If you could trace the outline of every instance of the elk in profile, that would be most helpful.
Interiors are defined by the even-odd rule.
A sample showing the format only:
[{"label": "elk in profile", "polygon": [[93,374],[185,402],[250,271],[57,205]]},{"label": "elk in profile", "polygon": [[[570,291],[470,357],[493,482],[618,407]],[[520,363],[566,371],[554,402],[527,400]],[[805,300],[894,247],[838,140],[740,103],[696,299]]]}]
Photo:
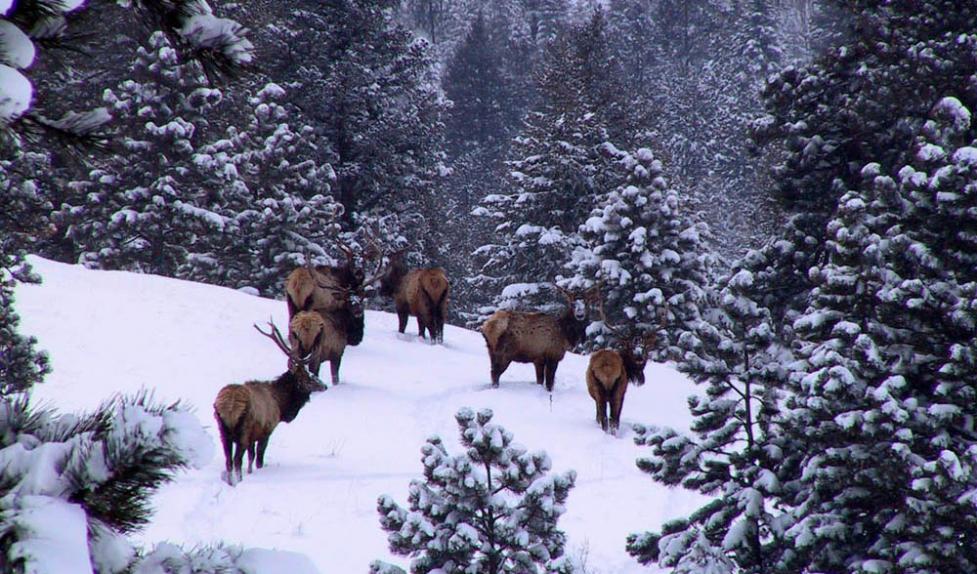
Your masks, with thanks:
[{"label": "elk in profile", "polygon": [[243,384],[228,384],[220,390],[214,402],[214,413],[220,435],[225,457],[225,472],[221,475],[232,486],[242,479],[243,452],[248,452],[248,473],[252,472],[253,464],[257,458],[257,467],[262,469],[269,438],[279,422],[291,422],[308,401],[312,392],[326,389],[305,369],[309,359],[298,358],[297,350],[289,347],[274,324],[269,322],[272,331],[266,332],[255,326],[260,333],[272,339],[288,357],[288,370],[273,381],[250,381]]},{"label": "elk in profile", "polygon": [[381,296],[392,297],[399,320],[399,332],[404,334],[410,314],[417,318],[418,334],[421,338],[425,338],[425,332],[429,332],[432,342],[443,342],[443,330],[448,307],[449,284],[443,269],[435,267],[408,270],[404,258],[404,250],[391,254],[389,266],[380,279],[379,292]]},{"label": "elk in profile", "polygon": [[[611,324],[607,319],[601,302],[599,306],[600,316],[604,324],[619,340],[618,348],[599,350],[591,354],[586,374],[587,389],[596,406],[596,419],[603,430],[616,434],[620,424],[620,417],[629,382],[638,386],[643,385],[645,381],[644,373],[648,351],[655,345],[656,333],[641,334],[635,328],[627,332],[622,328]],[[608,421],[608,409],[610,413],[610,421]]]},{"label": "elk in profile", "polygon": [[480,328],[486,342],[490,358],[492,385],[497,388],[501,376],[512,362],[535,364],[537,384],[545,384],[547,390],[552,392],[557,367],[567,351],[573,348],[584,339],[593,292],[572,292],[556,287],[567,300],[567,308],[558,316],[538,312],[496,311]]}]

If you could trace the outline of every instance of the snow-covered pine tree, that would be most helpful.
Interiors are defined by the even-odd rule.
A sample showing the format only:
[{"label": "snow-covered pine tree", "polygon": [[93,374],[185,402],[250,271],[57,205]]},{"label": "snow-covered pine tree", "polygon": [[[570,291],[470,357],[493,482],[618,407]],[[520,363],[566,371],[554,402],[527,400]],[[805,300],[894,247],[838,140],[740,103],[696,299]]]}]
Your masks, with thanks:
[{"label": "snow-covered pine tree", "polygon": [[[576,479],[573,470],[561,475],[548,475],[552,464],[544,452],[531,453],[513,442],[513,435],[492,421],[493,413],[487,409],[477,412],[464,408],[456,414],[464,455],[450,455],[440,437],[431,437],[422,448],[424,479],[411,481],[408,510],[386,495],[378,499],[381,526],[386,531],[392,552],[412,557],[410,571],[416,574],[437,570],[446,574],[472,572],[484,574],[557,572],[568,573],[573,571],[571,562],[564,556],[565,534],[557,528],[557,520],[564,513],[566,498]],[[375,562],[373,572],[391,571],[389,567]]]},{"label": "snow-covered pine tree", "polygon": [[582,246],[577,228],[589,215],[607,171],[606,160],[599,152],[598,145],[615,139],[627,139],[629,123],[621,118],[627,117],[620,94],[620,75],[608,51],[603,13],[598,9],[589,22],[569,27],[547,46],[537,84],[542,102],[527,118],[524,132],[515,139],[510,153],[508,186],[503,193],[492,193],[484,197],[474,214],[490,219],[494,225],[494,241],[477,249],[475,254],[482,269],[476,279],[479,289],[495,295],[495,306],[509,307],[553,301],[548,287],[561,275],[573,249]]},{"label": "snow-covered pine tree", "polygon": [[204,182],[215,181],[212,173],[194,163],[195,148],[205,136],[207,111],[219,103],[222,97],[220,90],[208,87],[203,70],[196,62],[182,62],[164,33],[154,33],[145,48],[140,48],[133,66],[132,79],[124,82],[115,90],[106,90],[105,101],[131,127],[121,143],[124,153],[113,156],[90,173],[83,204],[68,209],[73,223],[69,233],[82,249],[81,261],[88,266],[132,270],[174,276],[178,274],[201,235],[221,232],[225,220],[211,209],[210,196],[217,192],[205,189]]},{"label": "snow-covered pine tree", "polygon": [[[34,84],[26,74],[33,63],[39,47],[50,50],[78,43],[78,35],[67,33],[69,14],[85,8],[85,0],[22,0],[0,4],[0,65],[4,66],[0,83],[0,147],[11,141],[19,142],[24,135],[34,137],[42,133],[64,141],[93,141],[103,137],[97,130],[111,117],[98,111],[90,112],[69,111],[57,119],[45,117],[43,109],[34,110],[35,103],[44,103],[45,97],[34,97]],[[243,36],[242,27],[237,22],[215,16],[206,0],[178,0],[166,2],[119,0],[121,4],[136,11],[151,30],[162,30],[184,58],[196,60],[211,75],[226,74],[252,61],[253,47]]]},{"label": "snow-covered pine tree", "polygon": [[0,397],[6,397],[12,394],[27,391],[35,384],[40,382],[49,369],[49,363],[46,354],[35,349],[36,339],[32,337],[25,337],[17,331],[20,319],[14,308],[14,288],[18,282],[33,283],[39,282],[39,278],[31,272],[30,266],[25,262],[23,250],[14,244],[14,235],[9,233],[0,226],[0,309]]},{"label": "snow-covered pine tree", "polygon": [[221,544],[185,550],[167,543],[144,552],[126,537],[148,523],[151,513],[150,496],[158,487],[171,480],[177,470],[190,466],[202,466],[213,453],[213,445],[197,418],[179,403],[163,406],[144,394],[111,399],[90,414],[66,415],[31,405],[26,395],[0,397],[0,477],[5,493],[0,499],[0,570],[6,573],[59,574],[63,572],[113,574],[148,571],[217,573],[242,571],[246,550]]},{"label": "snow-covered pine tree", "polygon": [[[655,562],[678,572],[711,572],[731,574],[735,572],[771,572],[782,548],[781,509],[772,504],[784,496],[777,472],[794,452],[785,444],[777,420],[786,370],[780,363],[788,356],[779,341],[769,312],[755,301],[755,293],[762,290],[749,270],[735,267],[709,295],[702,321],[680,330],[679,345],[684,353],[678,367],[704,388],[704,396],[690,396],[689,404],[693,419],[690,437],[668,428],[637,427],[636,444],[651,447],[651,457],[638,459],[638,466],[656,481],[669,486],[682,486],[712,499],[689,516],[664,524],[661,531],[633,534],[628,539],[628,551],[644,564]],[[747,258],[763,256],[754,251]]]},{"label": "snow-covered pine tree", "polygon": [[319,262],[327,263],[323,247],[338,234],[338,218],[342,209],[330,196],[330,183],[334,178],[331,166],[318,164],[313,128],[307,125],[292,125],[295,118],[283,104],[286,92],[279,84],[268,83],[247,100],[253,111],[246,125],[229,128],[226,137],[200,147],[194,157],[195,165],[210,173],[223,174],[222,179],[210,187],[208,203],[226,221],[222,233],[199,238],[202,244],[191,256],[184,277],[237,288],[252,287],[264,296],[280,296],[282,281],[292,269],[305,263],[307,254]]},{"label": "snow-covered pine tree", "polygon": [[472,151],[474,147],[497,150],[507,138],[507,132],[514,122],[509,115],[513,113],[509,92],[511,88],[504,83],[502,67],[507,30],[491,26],[480,11],[471,22],[470,29],[446,65],[442,81],[445,96],[452,101],[452,106],[446,111],[445,118],[447,153],[453,158]]},{"label": "snow-covered pine tree", "polygon": [[756,123],[755,140],[762,145],[772,141],[784,147],[774,166],[776,194],[793,219],[782,240],[792,243],[779,249],[793,254],[779,270],[785,285],[799,284],[783,293],[796,301],[795,310],[804,310],[807,301],[795,295],[812,288],[806,280],[807,269],[823,260],[824,232],[841,196],[859,185],[863,166],[878,162],[886,172],[907,164],[917,134],[933,106],[944,96],[968,97],[973,69],[968,39],[977,24],[977,6],[946,0],[929,0],[923,4],[861,0],[854,2],[828,2],[829,11],[840,12],[840,21],[847,23],[842,42],[805,67],[788,67],[769,82],[763,94],[767,113]]},{"label": "snow-covered pine tree", "polygon": [[[706,227],[689,213],[687,204],[665,179],[662,165],[649,148],[641,148],[632,154],[605,143],[600,150],[614,176],[604,179],[614,187],[600,195],[590,216],[579,230],[585,246],[574,251],[569,267],[574,273],[565,286],[586,289],[600,283],[605,313],[612,322],[636,326],[636,332],[657,333],[659,353],[650,355],[659,360],[681,357],[678,342],[680,334],[693,329],[700,320],[712,261],[705,247]],[[614,334],[596,324],[596,344],[607,345]]]},{"label": "snow-covered pine tree", "polygon": [[[301,57],[301,79],[303,87],[293,100],[305,112],[317,131],[317,145],[328,147],[332,154],[329,161],[337,175],[332,194],[344,209],[341,219],[344,231],[356,231],[360,215],[385,215],[391,212],[421,214],[429,218],[439,215],[430,206],[434,201],[433,184],[441,174],[443,126],[441,116],[445,104],[439,93],[426,41],[417,38],[391,18],[397,2],[393,0],[351,0],[324,5],[320,2],[310,2],[303,7],[317,24],[316,28],[294,32],[302,40],[313,40]],[[410,238],[419,246],[423,243],[423,230]],[[304,21],[295,28],[307,28],[308,22]]]},{"label": "snow-covered pine tree", "polygon": [[[888,174],[879,163],[869,163],[862,171],[863,183],[842,197],[836,215],[827,226],[826,263],[809,271],[814,287],[809,309],[795,324],[800,344],[792,378],[795,397],[787,403],[784,427],[796,442],[802,434],[805,446],[795,479],[793,524],[786,532],[796,550],[788,563],[800,571],[904,572],[909,573],[968,571],[977,569],[977,521],[971,511],[977,484],[977,438],[972,411],[977,394],[972,383],[977,372],[977,260],[977,135],[970,109],[953,96],[940,100],[917,139],[911,163]],[[977,46],[977,35],[971,33],[968,42]]]}]

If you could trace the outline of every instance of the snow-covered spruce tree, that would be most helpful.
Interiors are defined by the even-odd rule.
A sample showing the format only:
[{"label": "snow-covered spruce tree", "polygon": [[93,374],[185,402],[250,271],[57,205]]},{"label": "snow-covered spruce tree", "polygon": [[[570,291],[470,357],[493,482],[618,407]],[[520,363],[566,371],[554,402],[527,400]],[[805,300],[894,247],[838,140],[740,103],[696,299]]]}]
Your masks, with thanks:
[{"label": "snow-covered spruce tree", "polygon": [[[638,466],[656,481],[669,486],[682,486],[712,499],[687,517],[664,524],[661,531],[633,534],[628,539],[628,551],[643,563],[656,562],[677,572],[773,572],[782,546],[782,510],[772,504],[784,496],[778,475],[779,468],[790,465],[792,450],[782,438],[783,432],[777,421],[786,369],[780,363],[789,356],[779,342],[769,312],[754,299],[758,288],[750,271],[737,267],[711,292],[701,321],[682,330],[678,344],[684,352],[677,365],[704,389],[704,396],[690,397],[689,405],[693,418],[690,436],[667,428],[637,427],[636,444],[650,447],[652,455],[638,460]],[[757,251],[747,257],[761,257]]]},{"label": "snow-covered spruce tree", "polygon": [[88,415],[66,415],[32,406],[25,395],[0,397],[0,484],[4,485],[0,499],[0,571],[7,573],[59,574],[63,572],[113,574],[136,571],[220,573],[240,571],[238,562],[245,550],[221,545],[184,550],[166,543],[144,553],[126,538],[149,522],[151,510],[149,497],[180,468],[203,465],[213,453],[213,445],[197,419],[179,404],[160,406],[143,394],[112,399]]},{"label": "snow-covered spruce tree", "polygon": [[508,186],[503,193],[493,193],[484,197],[475,214],[494,222],[494,241],[477,249],[475,253],[481,266],[477,281],[481,289],[495,295],[495,305],[501,307],[552,302],[553,298],[547,287],[560,275],[573,250],[582,245],[577,228],[589,215],[608,171],[605,157],[599,153],[599,144],[627,136],[628,122],[621,120],[627,115],[620,98],[618,71],[607,50],[607,40],[602,12],[597,11],[589,22],[569,27],[548,45],[537,84],[543,102],[527,117],[525,131],[515,139],[510,153]]},{"label": "snow-covered spruce tree", "polygon": [[[579,229],[585,246],[577,249],[569,266],[574,274],[567,283],[568,287],[587,288],[600,283],[606,316],[614,323],[636,325],[638,332],[655,332],[658,337],[659,361],[680,356],[678,340],[681,333],[692,329],[699,322],[712,262],[704,246],[707,229],[688,212],[687,205],[665,179],[661,163],[648,148],[641,148],[632,154],[605,143],[600,150],[606,159],[609,171],[615,171],[617,175],[608,179],[616,184],[599,196],[590,217]],[[606,345],[614,334],[596,324],[598,345]]]},{"label": "snow-covered spruce tree", "polygon": [[6,397],[12,394],[27,391],[35,384],[41,382],[49,367],[47,355],[35,349],[36,339],[32,337],[25,337],[17,332],[20,319],[14,308],[14,288],[18,282],[34,283],[40,280],[32,271],[25,261],[23,251],[14,244],[14,235],[4,233],[0,238],[0,397]]},{"label": "snow-covered spruce tree", "polygon": [[[526,449],[513,443],[513,435],[492,421],[493,411],[486,409],[476,413],[466,407],[456,414],[464,455],[450,455],[440,437],[429,438],[422,450],[424,480],[411,481],[408,509],[404,509],[387,495],[378,499],[381,526],[386,531],[392,552],[412,557],[410,571],[416,574],[427,572],[497,574],[506,573],[573,572],[572,563],[564,556],[565,534],[557,528],[557,521],[564,511],[564,505],[575,480],[574,471],[550,477],[551,462],[544,452],[528,453]],[[383,563],[375,563],[373,572],[385,572]]]},{"label": "snow-covered spruce tree", "polygon": [[220,181],[209,187],[208,203],[225,221],[222,231],[199,238],[201,244],[190,257],[186,271],[180,274],[188,278],[237,288],[252,287],[264,296],[280,295],[282,279],[296,266],[304,264],[307,254],[322,260],[324,247],[338,232],[338,217],[342,209],[330,195],[330,183],[334,178],[331,166],[318,164],[312,126],[291,124],[295,118],[282,103],[287,92],[276,83],[268,83],[247,100],[253,112],[246,125],[229,128],[225,137],[199,147],[192,161],[207,172],[224,174]]},{"label": "snow-covered spruce tree", "polygon": [[132,79],[124,82],[115,90],[106,90],[105,100],[130,128],[121,143],[124,153],[112,156],[90,173],[83,204],[69,209],[73,223],[69,233],[82,249],[81,261],[89,266],[130,270],[176,276],[194,248],[198,237],[210,233],[219,233],[225,224],[224,219],[212,210],[211,196],[217,192],[206,189],[203,183],[216,181],[214,174],[194,162],[196,147],[200,142],[207,125],[206,113],[221,101],[221,91],[207,86],[203,69],[195,62],[182,62],[164,33],[156,32],[150,39],[146,48],[140,48],[133,66]]},{"label": "snow-covered spruce tree", "polygon": [[862,169],[862,183],[841,198],[836,215],[827,225],[826,263],[809,271],[814,286],[809,309],[796,323],[801,361],[795,364],[792,379],[795,398],[787,402],[785,429],[791,434],[803,434],[806,446],[796,479],[794,521],[787,533],[796,551],[787,563],[797,571],[828,571],[914,573],[973,571],[977,566],[977,520],[972,511],[977,484],[977,437],[973,418],[977,349],[977,134],[970,110],[954,97],[941,99],[918,136],[912,163],[888,173],[876,162]]},{"label": "snow-covered spruce tree", "polygon": [[[853,2],[827,2],[847,23],[843,42],[807,66],[787,68],[770,81],[763,94],[767,113],[757,123],[755,138],[761,145],[772,141],[784,146],[785,152],[774,165],[776,195],[793,218],[781,252],[793,251],[780,270],[785,285],[807,277],[807,269],[823,260],[825,227],[842,195],[859,185],[861,168],[870,163],[879,163],[884,171],[896,170],[907,163],[916,135],[933,107],[942,97],[953,94],[973,109],[971,37],[977,24],[977,6],[948,0],[929,0],[924,3],[861,0]],[[805,281],[798,286],[802,292],[812,287]],[[804,310],[803,296],[795,307]],[[792,288],[785,295],[793,297],[797,290]]]},{"label": "snow-covered spruce tree", "polygon": [[443,101],[439,94],[426,41],[417,38],[392,20],[392,12],[398,2],[391,0],[352,0],[341,2],[308,2],[302,4],[301,21],[293,23],[294,33],[283,29],[283,43],[302,42],[308,47],[301,55],[300,79],[304,89],[295,91],[293,99],[316,128],[317,144],[331,151],[330,162],[336,174],[333,195],[344,209],[341,219],[345,231],[356,231],[360,214],[385,214],[389,211],[423,213],[433,194],[433,183],[440,175]]},{"label": "snow-covered spruce tree", "polygon": [[741,255],[747,246],[759,246],[773,231],[769,197],[762,193],[763,164],[749,154],[746,135],[751,121],[761,108],[759,93],[767,71],[776,67],[779,53],[771,31],[773,4],[767,0],[685,2],[673,0],[615,0],[608,3],[609,36],[613,53],[624,65],[630,106],[639,117],[642,130],[640,145],[650,146],[669,166],[671,183],[689,200],[694,209],[703,213],[716,238],[714,245],[721,255],[732,257]]},{"label": "snow-covered spruce tree", "polygon": [[[64,141],[99,139],[98,128],[110,118],[105,113],[69,111],[57,119],[45,117],[43,108],[35,109],[35,103],[43,104],[47,98],[34,96],[34,84],[27,75],[39,48],[49,50],[71,47],[80,41],[77,35],[66,32],[68,26],[67,17],[81,9],[86,9],[85,0],[22,0],[0,4],[0,65],[4,66],[0,83],[0,147],[11,140],[20,141],[23,135],[35,136],[45,134]],[[179,0],[168,2],[119,0],[119,4],[136,11],[152,30],[162,30],[184,57],[196,59],[211,75],[225,74],[252,61],[252,44],[242,37],[242,27],[236,22],[215,16],[205,0]]]}]

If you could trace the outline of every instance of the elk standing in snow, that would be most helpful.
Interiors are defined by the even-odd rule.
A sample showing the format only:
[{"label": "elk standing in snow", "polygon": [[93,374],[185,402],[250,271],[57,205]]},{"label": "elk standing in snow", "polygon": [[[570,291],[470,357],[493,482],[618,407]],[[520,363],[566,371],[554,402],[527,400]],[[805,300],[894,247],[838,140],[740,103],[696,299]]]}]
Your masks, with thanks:
[{"label": "elk standing in snow", "polygon": [[331,312],[343,308],[346,303],[343,299],[343,292],[359,293],[367,284],[364,271],[356,266],[353,250],[343,242],[337,241],[338,247],[346,254],[347,261],[343,264],[331,266],[325,265],[313,266],[308,260],[306,265],[294,269],[287,278],[285,283],[286,299],[290,320],[298,311],[308,311]]},{"label": "elk standing in snow", "polygon": [[246,449],[248,456],[248,473],[252,473],[252,466],[257,457],[257,468],[264,467],[264,456],[270,436],[279,422],[291,423],[309,399],[312,392],[326,389],[305,369],[309,359],[298,358],[298,352],[286,344],[277,328],[270,322],[272,332],[264,332],[255,324],[257,330],[274,341],[279,348],[289,356],[288,370],[274,381],[252,381],[241,384],[228,384],[220,390],[214,402],[214,412],[224,452],[226,469],[222,477],[233,486],[242,479],[243,456]]},{"label": "elk standing in snow", "polygon": [[[624,329],[611,324],[606,318],[601,300],[599,307],[599,312],[604,325],[617,336],[620,342],[617,350],[606,349],[595,351],[591,355],[586,374],[587,389],[596,406],[596,419],[603,430],[616,434],[620,424],[620,419],[624,399],[629,382],[639,386],[645,383],[644,371],[647,361],[647,353],[655,345],[656,337],[654,332],[642,335],[635,329],[626,334]],[[608,406],[610,411],[610,421],[608,421]]]},{"label": "elk standing in snow", "polygon": [[379,292],[381,296],[392,297],[399,320],[399,332],[404,334],[410,314],[416,316],[419,336],[425,338],[425,331],[429,332],[432,342],[443,342],[443,332],[448,303],[449,283],[442,269],[436,267],[408,270],[404,261],[404,252],[400,251],[391,255],[389,267],[380,279]]},{"label": "elk standing in snow", "polygon": [[556,368],[567,352],[583,340],[588,320],[590,304],[593,297],[592,292],[582,293],[572,292],[557,288],[567,300],[568,306],[559,316],[536,312],[521,312],[504,310],[496,311],[480,328],[486,342],[490,358],[492,385],[497,388],[501,376],[512,362],[535,364],[537,384],[545,384],[547,391],[552,391],[554,385]]},{"label": "elk standing in snow", "polygon": [[289,342],[300,358],[308,358],[310,372],[315,376],[319,375],[321,363],[329,360],[332,384],[338,384],[340,364],[347,344],[355,345],[362,341],[364,326],[364,319],[362,307],[353,307],[328,313],[322,313],[314,311],[299,311],[291,320],[289,326]]}]

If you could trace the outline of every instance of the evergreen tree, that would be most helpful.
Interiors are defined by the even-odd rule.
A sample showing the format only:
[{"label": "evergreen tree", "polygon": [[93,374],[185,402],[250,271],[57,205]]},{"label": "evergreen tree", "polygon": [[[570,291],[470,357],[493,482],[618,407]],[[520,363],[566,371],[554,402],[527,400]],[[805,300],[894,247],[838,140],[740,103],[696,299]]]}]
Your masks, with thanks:
[{"label": "evergreen tree", "polygon": [[[565,534],[557,528],[557,520],[565,510],[564,505],[575,480],[574,471],[559,476],[546,476],[552,465],[544,452],[530,453],[512,442],[514,435],[492,422],[492,410],[475,412],[462,408],[456,415],[464,454],[451,456],[439,437],[431,437],[422,449],[425,479],[411,482],[408,509],[404,509],[386,495],[378,499],[381,526],[388,534],[391,551],[412,557],[411,572],[418,574],[435,570],[450,573],[475,572],[487,574],[555,572],[572,572],[572,566],[564,556]],[[373,572],[391,571],[381,563],[374,563]]]},{"label": "evergreen tree", "polygon": [[73,224],[69,233],[82,249],[81,261],[89,266],[133,270],[176,277],[193,251],[197,236],[221,231],[227,223],[213,208],[203,184],[215,175],[194,164],[195,149],[204,137],[207,111],[219,103],[222,97],[220,90],[207,87],[203,70],[193,62],[183,64],[163,33],[155,33],[146,48],[140,48],[133,68],[132,79],[105,94],[105,100],[133,126],[144,126],[142,131],[131,129],[135,136],[124,137],[122,144],[125,154],[113,156],[90,173],[83,205],[69,208]]},{"label": "evergreen tree", "polygon": [[602,13],[598,10],[588,23],[569,28],[548,46],[537,84],[543,101],[527,118],[525,132],[514,140],[509,167],[509,185],[505,192],[486,195],[475,214],[489,218],[494,224],[495,241],[479,248],[475,253],[481,264],[479,287],[497,295],[496,304],[506,306],[528,302],[560,275],[574,248],[581,246],[578,229],[592,209],[603,178],[608,177],[606,162],[597,147],[615,137],[627,138],[627,122],[619,123],[625,113],[619,95],[615,93],[619,77],[606,49],[605,28]]},{"label": "evergreen tree", "polygon": [[[968,44],[977,19],[977,8],[969,4],[934,0],[922,6],[904,2],[835,2],[830,5],[844,13],[848,27],[843,44],[832,49],[806,67],[785,69],[765,88],[764,97],[767,114],[758,122],[755,137],[759,143],[778,142],[786,149],[774,166],[777,196],[793,217],[790,234],[797,265],[783,268],[784,284],[805,276],[807,268],[823,259],[824,232],[840,197],[860,183],[862,166],[875,162],[887,171],[906,165],[915,138],[933,106],[946,95],[955,95],[972,108],[972,66]],[[803,281],[786,296],[793,297],[810,289],[811,284]]]},{"label": "evergreen tree", "polygon": [[[443,101],[439,96],[426,41],[416,39],[405,29],[392,21],[391,10],[397,3],[392,0],[378,2],[371,0],[332,1],[324,4],[317,2],[307,8],[316,25],[307,31],[308,51],[300,56],[315,55],[309,60],[303,60],[301,79],[303,88],[294,100],[317,129],[317,144],[330,151],[329,161],[335,173],[334,197],[344,208],[341,221],[345,230],[356,231],[358,217],[385,215],[392,211],[402,214],[413,213],[432,217],[433,184],[440,175]],[[423,243],[423,233],[419,233],[416,242]]]},{"label": "evergreen tree", "polygon": [[30,267],[24,260],[23,251],[14,244],[14,235],[3,234],[0,238],[0,397],[6,397],[14,393],[28,391],[34,384],[42,381],[43,377],[50,369],[47,355],[35,349],[36,339],[32,337],[25,337],[16,332],[20,320],[14,308],[14,288],[18,282],[29,283],[36,283],[41,280],[32,273]]},{"label": "evergreen tree", "polygon": [[512,111],[508,89],[503,80],[502,59],[505,36],[498,38],[499,30],[491,30],[480,11],[471,24],[471,28],[446,66],[442,84],[445,94],[453,104],[446,114],[447,151],[450,157],[457,157],[477,146],[497,150],[506,138],[508,128],[515,122],[506,117]]},{"label": "evergreen tree", "polygon": [[[666,523],[660,532],[637,533],[628,537],[628,551],[644,563],[654,562],[679,572],[771,572],[778,571],[777,561],[784,549],[782,506],[787,495],[777,471],[792,466],[791,456],[798,456],[783,438],[785,432],[778,418],[786,369],[779,363],[788,355],[779,342],[770,313],[753,299],[757,287],[754,276],[748,269],[734,268],[711,295],[702,320],[679,330],[679,344],[683,352],[678,368],[705,388],[704,396],[689,397],[689,406],[693,419],[690,437],[669,428],[637,427],[636,444],[651,447],[651,457],[638,459],[638,466],[660,483],[670,486],[680,485],[711,498],[707,503],[689,516]],[[761,257],[755,251],[748,257]]]},{"label": "evergreen tree", "polygon": [[225,176],[210,186],[208,202],[226,222],[221,233],[203,236],[183,275],[189,278],[237,288],[252,287],[264,296],[280,295],[283,278],[297,266],[305,263],[307,254],[320,259],[325,255],[322,247],[338,233],[337,221],[342,208],[334,202],[329,192],[334,175],[330,165],[318,165],[312,126],[292,124],[293,117],[282,103],[287,93],[277,84],[269,83],[247,100],[253,112],[246,126],[229,128],[227,137],[200,147],[194,158],[194,163],[209,172]]},{"label": "evergreen tree", "polygon": [[796,397],[788,403],[788,428],[803,429],[806,445],[797,480],[795,522],[787,533],[797,550],[795,560],[804,568],[819,571],[832,570],[902,572],[969,571],[977,567],[971,494],[976,486],[977,441],[969,411],[974,400],[977,272],[974,250],[977,231],[975,178],[977,132],[971,124],[971,111],[952,96],[936,104],[932,119],[923,125],[912,162],[889,175],[879,163],[870,163],[862,170],[862,184],[842,197],[834,218],[827,224],[826,263],[809,271],[814,286],[809,309],[795,324],[801,344],[792,379]]},{"label": "evergreen tree", "polygon": [[143,394],[112,399],[88,415],[66,415],[32,406],[26,396],[0,398],[0,477],[5,494],[0,499],[0,571],[14,573],[56,574],[65,571],[116,574],[135,571],[212,572],[240,571],[244,550],[220,545],[185,550],[164,543],[149,551],[141,551],[126,536],[147,525],[151,512],[150,497],[158,487],[170,481],[177,470],[190,466],[201,467],[213,453],[213,444],[198,421],[182,404],[160,406]]},{"label": "evergreen tree", "polygon": [[[67,2],[60,0],[26,0],[13,3],[6,3],[0,10],[0,63],[3,67],[3,79],[0,86],[0,149],[22,142],[22,136],[35,137],[42,133],[57,139],[70,142],[99,140],[98,130],[110,117],[103,113],[70,111],[58,119],[46,118],[42,110],[33,110],[33,101],[44,102],[45,97],[34,98],[34,83],[25,75],[33,63],[39,46],[47,49],[70,48],[79,41],[75,35],[66,33],[67,17],[83,8],[84,1]],[[162,30],[183,57],[194,59],[213,76],[229,73],[240,66],[251,62],[253,48],[250,42],[242,37],[242,27],[236,22],[215,16],[205,0],[179,0],[171,2],[147,2],[139,0],[124,3],[154,30]]]},{"label": "evergreen tree", "polygon": [[[656,332],[662,359],[678,356],[678,333],[692,329],[700,319],[700,309],[705,305],[705,292],[711,260],[705,249],[706,228],[687,213],[687,206],[664,178],[662,166],[649,149],[642,148],[631,154],[605,144],[601,151],[616,174],[614,187],[599,197],[589,219],[579,229],[586,246],[575,251],[570,267],[575,273],[569,286],[588,288],[596,283],[601,286],[604,309],[609,318],[636,325],[639,331]],[[611,332],[603,330],[596,340],[597,344],[606,345]]]}]

